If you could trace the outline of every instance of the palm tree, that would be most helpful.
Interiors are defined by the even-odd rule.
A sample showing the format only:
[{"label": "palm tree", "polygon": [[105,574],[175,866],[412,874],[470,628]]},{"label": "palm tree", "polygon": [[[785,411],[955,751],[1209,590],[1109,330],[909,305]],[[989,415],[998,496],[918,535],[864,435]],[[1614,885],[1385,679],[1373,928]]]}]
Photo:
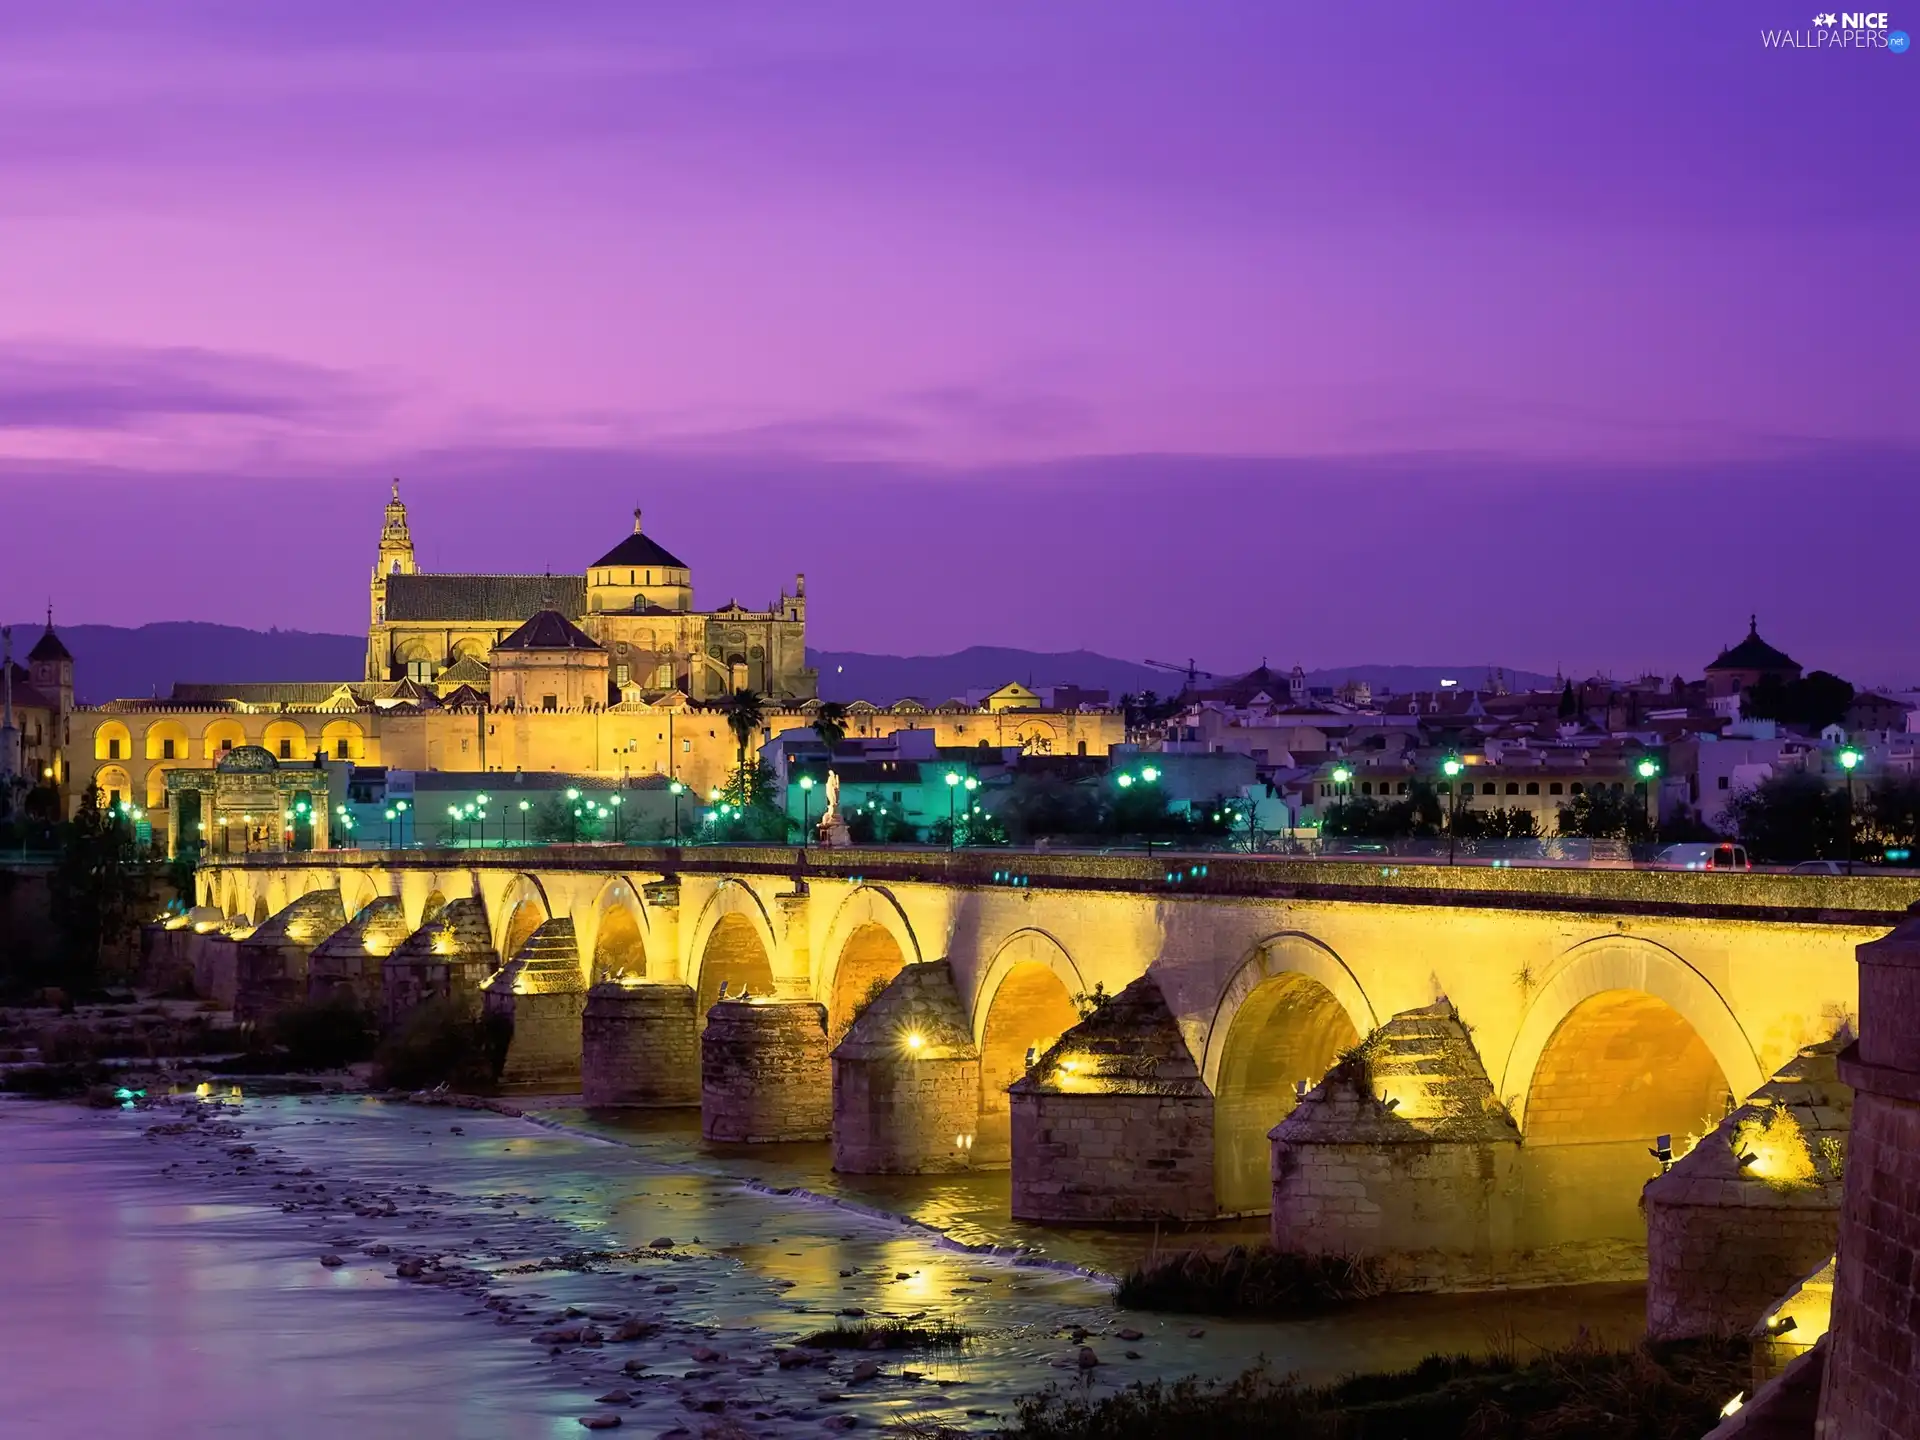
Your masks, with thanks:
[{"label": "palm tree", "polygon": [[846,736],[848,713],[847,708],[842,702],[830,701],[820,705],[814,714],[813,727],[818,738],[828,751],[829,759]]},{"label": "palm tree", "polygon": [[747,748],[754,734],[764,724],[764,707],[762,697],[750,689],[740,689],[732,692],[723,703],[723,712],[728,726],[736,739],[738,772],[742,778],[742,791],[751,791],[751,779],[747,767]]}]

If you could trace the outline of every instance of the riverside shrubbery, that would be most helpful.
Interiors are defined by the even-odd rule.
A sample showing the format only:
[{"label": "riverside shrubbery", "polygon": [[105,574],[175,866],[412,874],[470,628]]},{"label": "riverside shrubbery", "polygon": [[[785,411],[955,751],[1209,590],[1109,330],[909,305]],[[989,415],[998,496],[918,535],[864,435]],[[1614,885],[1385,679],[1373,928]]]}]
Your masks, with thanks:
[{"label": "riverside shrubbery", "polygon": [[495,1088],[511,1037],[512,1022],[500,1016],[476,1015],[448,1000],[435,1000],[423,1005],[410,1014],[402,1026],[381,1043],[375,1054],[375,1082],[389,1089],[421,1090],[443,1085],[467,1093],[489,1093]]},{"label": "riverside shrubbery", "polygon": [[1615,1352],[1587,1342],[1522,1361],[1509,1354],[1482,1358],[1432,1356],[1408,1371],[1358,1377],[1325,1387],[1306,1387],[1257,1367],[1228,1382],[1202,1383],[1192,1379],[1136,1385],[1097,1399],[1082,1391],[1049,1390],[1019,1402],[1017,1423],[1004,1433],[1008,1440],[1186,1440],[1203,1435],[1233,1436],[1237,1440],[1615,1440],[1695,1440],[1714,1426],[1729,1398],[1751,1385],[1749,1347],[1744,1340],[1678,1342]]},{"label": "riverside shrubbery", "polygon": [[1114,1299],[1120,1307],[1221,1315],[1301,1316],[1323,1312],[1339,1305],[1388,1293],[1391,1287],[1377,1264],[1365,1258],[1336,1255],[1306,1255],[1277,1251],[1266,1245],[1252,1247],[1236,1245],[1226,1249],[1155,1250],[1121,1280]]}]

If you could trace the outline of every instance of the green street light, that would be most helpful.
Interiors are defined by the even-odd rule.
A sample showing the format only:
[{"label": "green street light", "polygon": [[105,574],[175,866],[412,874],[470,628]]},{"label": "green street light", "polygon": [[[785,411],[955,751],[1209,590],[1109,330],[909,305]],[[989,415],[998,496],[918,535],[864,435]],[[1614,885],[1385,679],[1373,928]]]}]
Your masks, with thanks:
[{"label": "green street light", "polygon": [[1343,785],[1349,782],[1352,777],[1352,772],[1347,767],[1341,766],[1335,768],[1332,773],[1332,778],[1335,783]]},{"label": "green street light", "polygon": [[945,783],[950,787],[957,786],[960,782],[961,777],[956,772],[950,771],[945,774]]},{"label": "green street light", "polygon": [[1146,783],[1155,783],[1160,776],[1160,772],[1155,766],[1144,766],[1139,777]]},{"label": "green street light", "polygon": [[1442,767],[1443,771],[1449,778],[1457,776],[1464,767],[1461,761],[1453,757],[1449,757],[1443,763]]},{"label": "green street light", "polygon": [[1118,786],[1124,789],[1129,788],[1134,783],[1132,774],[1123,772],[1117,777],[1116,782]]},{"label": "green street light", "polygon": [[1650,780],[1658,773],[1659,767],[1658,763],[1650,757],[1644,757],[1637,763],[1636,770],[1639,776],[1644,780]]},{"label": "green street light", "polygon": [[[1450,784],[1448,788],[1449,794],[1448,832],[1449,845],[1448,864],[1454,864],[1456,856],[1456,839],[1459,786]],[[1449,756],[1442,763],[1443,772],[1450,780],[1459,775],[1465,767],[1459,757]]]},{"label": "green street light", "polygon": [[580,791],[576,788],[569,787],[565,793],[566,799],[570,802],[577,802],[581,797]]},{"label": "green street light", "polygon": [[1851,745],[1840,751],[1837,758],[1846,776],[1847,786],[1846,865],[1846,873],[1850,876],[1853,872],[1853,850],[1854,814],[1853,772],[1863,759],[1863,754]]},{"label": "green street light", "polygon": [[530,803],[524,799],[518,802],[518,809],[522,812],[527,812],[530,808]]},{"label": "green street light", "polygon": [[676,797],[684,793],[685,787],[681,782],[675,780],[670,783],[669,788],[670,794]]},{"label": "green street light", "polygon": [[1852,747],[1848,747],[1840,752],[1837,758],[1842,767],[1847,771],[1851,771],[1860,764],[1863,758],[1862,753]]}]

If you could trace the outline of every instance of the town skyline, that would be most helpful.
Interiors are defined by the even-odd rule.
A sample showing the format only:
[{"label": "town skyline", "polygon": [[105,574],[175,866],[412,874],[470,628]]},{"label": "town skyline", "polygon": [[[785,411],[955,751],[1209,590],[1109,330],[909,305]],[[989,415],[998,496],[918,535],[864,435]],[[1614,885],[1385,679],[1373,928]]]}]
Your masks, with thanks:
[{"label": "town skyline", "polygon": [[[20,533],[68,539],[19,548],[0,583],[0,614],[36,616],[50,594],[70,621],[223,620],[351,633],[374,496],[397,473],[420,508],[425,558],[443,568],[577,570],[638,502],[702,566],[702,595],[754,604],[797,565],[814,581],[816,644],[888,654],[943,653],[975,643],[1314,667],[1484,653],[1497,663],[1573,673],[1697,668],[1758,613],[1780,645],[1862,683],[1910,684],[1920,672],[1904,589],[1904,539],[1920,522],[1920,433],[1900,386],[1919,367],[1920,301],[1885,274],[1920,217],[1866,138],[1896,133],[1909,60],[1767,52],[1732,3],[1547,16],[1514,4],[1372,26],[1293,7],[1066,7],[1041,17],[984,7],[935,19],[855,6],[799,28],[754,5],[648,17],[586,6],[556,33],[508,6],[468,6],[456,35],[430,12],[362,6],[233,18],[111,4],[29,8],[7,62],[6,119],[35,140],[0,159],[16,207],[0,245],[0,486]],[[193,519],[218,523],[219,555],[160,565]],[[1319,63],[1364,42],[1365,63]]]}]

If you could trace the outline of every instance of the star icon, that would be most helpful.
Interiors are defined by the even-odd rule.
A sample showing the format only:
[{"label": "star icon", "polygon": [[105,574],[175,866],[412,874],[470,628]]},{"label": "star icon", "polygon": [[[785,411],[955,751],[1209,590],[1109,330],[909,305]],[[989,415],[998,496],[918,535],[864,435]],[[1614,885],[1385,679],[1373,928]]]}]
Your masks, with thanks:
[{"label": "star icon", "polygon": [[1830,27],[1837,23],[1837,15],[1831,11],[1814,16],[1812,24]]}]

